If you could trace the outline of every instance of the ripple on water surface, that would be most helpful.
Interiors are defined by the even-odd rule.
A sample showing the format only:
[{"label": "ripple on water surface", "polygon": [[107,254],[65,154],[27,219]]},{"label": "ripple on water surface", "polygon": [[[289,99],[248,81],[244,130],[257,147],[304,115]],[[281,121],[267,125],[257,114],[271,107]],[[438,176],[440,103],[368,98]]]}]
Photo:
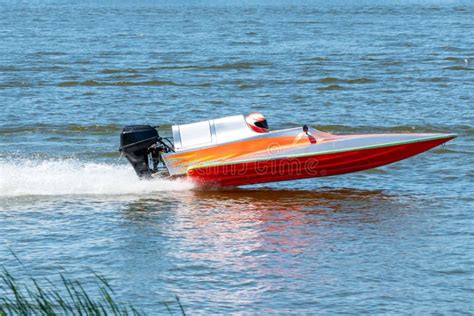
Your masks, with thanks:
[{"label": "ripple on water surface", "polygon": [[[29,274],[48,277],[64,268],[79,279],[87,279],[91,269],[110,278],[117,295],[152,314],[168,313],[160,301],[173,301],[177,293],[188,314],[306,314],[431,313],[452,314],[473,311],[473,178],[473,52],[472,19],[474,7],[467,2],[407,3],[344,2],[343,6],[330,4],[226,5],[207,3],[164,6],[153,2],[80,2],[67,4],[51,2],[13,3],[0,9],[1,56],[0,61],[0,258],[19,279]],[[407,132],[454,132],[460,137],[430,152],[380,169],[338,177],[269,184],[240,189],[201,191],[186,181],[139,181],[126,161],[118,161],[119,132],[125,124],[161,125],[162,136],[170,135],[171,124],[192,122],[254,111],[264,112],[273,130],[308,125],[337,134]],[[26,269],[11,256],[10,248],[22,259]]]}]

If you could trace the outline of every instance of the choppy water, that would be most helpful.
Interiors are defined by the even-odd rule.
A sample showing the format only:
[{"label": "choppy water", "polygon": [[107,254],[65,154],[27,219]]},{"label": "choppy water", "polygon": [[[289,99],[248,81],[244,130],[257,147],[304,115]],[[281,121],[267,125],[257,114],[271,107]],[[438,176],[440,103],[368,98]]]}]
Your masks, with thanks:
[{"label": "choppy water", "polygon": [[[165,310],[162,301],[171,301],[177,293],[188,313],[317,313],[474,313],[474,200],[473,196],[474,84],[474,7],[470,1],[400,1],[390,4],[374,1],[294,4],[281,2],[277,5],[212,2],[176,5],[142,2],[69,3],[52,1],[27,3],[9,1],[0,3],[0,263],[21,279],[29,274],[48,277],[65,270],[87,281],[93,270],[109,278],[119,297],[152,314]],[[172,123],[195,121],[257,110],[265,113],[273,129],[309,124],[334,133],[450,131],[460,134],[456,140],[418,157],[376,170],[350,175],[220,191],[197,191],[191,183],[160,180],[145,183],[137,180],[131,168],[118,158],[118,133],[123,125],[134,123],[162,124],[166,133]],[[9,251],[13,251],[25,264],[21,267]]]}]

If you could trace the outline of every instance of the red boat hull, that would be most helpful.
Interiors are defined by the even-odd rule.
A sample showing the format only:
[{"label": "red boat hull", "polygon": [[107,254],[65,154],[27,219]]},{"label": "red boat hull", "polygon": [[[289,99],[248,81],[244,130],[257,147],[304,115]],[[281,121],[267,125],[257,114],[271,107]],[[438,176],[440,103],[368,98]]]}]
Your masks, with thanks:
[{"label": "red boat hull", "polygon": [[331,153],[299,157],[295,157],[227,164],[215,166],[207,166],[190,169],[187,173],[188,177],[201,184],[224,186],[236,186],[281,181],[318,177],[332,176],[366,170],[393,163],[421,153],[440,145],[455,137],[451,137],[404,144]]}]

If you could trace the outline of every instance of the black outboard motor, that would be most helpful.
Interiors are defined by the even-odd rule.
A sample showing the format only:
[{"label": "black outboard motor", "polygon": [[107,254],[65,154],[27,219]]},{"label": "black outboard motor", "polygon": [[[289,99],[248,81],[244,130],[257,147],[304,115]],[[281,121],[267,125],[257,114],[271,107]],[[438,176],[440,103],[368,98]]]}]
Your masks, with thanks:
[{"label": "black outboard motor", "polygon": [[127,159],[132,165],[135,171],[140,178],[149,178],[154,174],[158,172],[160,163],[163,163],[161,157],[161,152],[166,152],[173,151],[173,148],[167,144],[165,144],[155,128],[149,125],[132,125],[123,127],[120,138],[121,142],[119,150]]}]

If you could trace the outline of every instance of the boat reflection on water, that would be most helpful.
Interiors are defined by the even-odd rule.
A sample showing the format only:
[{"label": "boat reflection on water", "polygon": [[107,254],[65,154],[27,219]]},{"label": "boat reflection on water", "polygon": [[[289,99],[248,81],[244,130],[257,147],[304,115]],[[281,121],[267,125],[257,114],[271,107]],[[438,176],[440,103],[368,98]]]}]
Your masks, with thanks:
[{"label": "boat reflection on water", "polygon": [[248,254],[254,251],[278,251],[302,254],[307,246],[314,247],[324,238],[330,238],[342,230],[354,228],[359,225],[378,225],[380,230],[392,230],[398,221],[413,208],[405,196],[387,195],[383,191],[344,189],[322,189],[317,191],[261,189],[242,189],[207,191],[189,191],[172,194],[168,193],[164,196],[143,199],[130,203],[126,212],[128,218],[146,225],[155,223],[162,234],[173,236],[179,234],[183,242],[194,247],[198,246],[203,250],[190,255],[195,256],[206,256],[207,251],[213,251],[213,258]]},{"label": "boat reflection on water", "polygon": [[[133,238],[128,240],[127,251],[131,261],[130,266],[155,276],[160,287],[176,293],[187,293],[196,300],[209,300],[225,306],[243,305],[254,306],[255,302],[264,301],[281,291],[283,285],[292,292],[304,293],[308,279],[323,286],[336,282],[332,273],[334,265],[347,266],[347,255],[357,262],[364,262],[356,259],[363,244],[373,250],[382,245],[380,241],[410,233],[411,216],[406,216],[414,209],[404,197],[388,195],[381,191],[370,191],[346,189],[321,189],[317,191],[258,189],[235,189],[220,191],[194,191],[176,192],[131,202],[125,212],[127,227],[133,229]],[[143,246],[146,239],[146,250],[137,254],[136,249]]]}]

